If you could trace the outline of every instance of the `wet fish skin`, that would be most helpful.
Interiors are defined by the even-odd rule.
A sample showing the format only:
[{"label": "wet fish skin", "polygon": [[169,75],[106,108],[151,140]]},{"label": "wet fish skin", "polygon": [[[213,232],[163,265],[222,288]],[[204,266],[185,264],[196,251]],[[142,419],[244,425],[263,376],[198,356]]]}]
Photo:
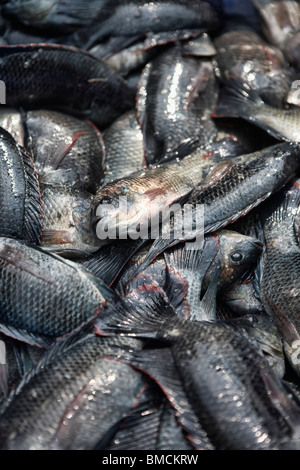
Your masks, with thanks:
[{"label": "wet fish skin", "polygon": [[226,83],[226,81],[237,75],[263,98],[270,104],[276,107],[282,107],[285,103],[286,98],[289,90],[289,84],[292,80],[294,75],[288,63],[280,49],[264,41],[258,34],[251,30],[240,27],[239,29],[226,32],[217,37],[214,42],[217,49],[217,54],[215,58],[221,75],[222,81]]},{"label": "wet fish skin", "polygon": [[117,36],[118,42],[122,48],[125,39],[129,37],[135,37],[137,40],[145,37],[145,33],[156,33],[183,30],[189,30],[192,32],[204,30],[213,30],[219,25],[219,18],[217,12],[206,2],[200,2],[193,0],[188,1],[184,0],[169,2],[164,0],[153,3],[149,3],[144,0],[133,0],[126,4],[121,1],[110,2],[105,14],[101,15],[100,22],[98,18],[89,26],[81,29],[68,37],[68,43],[82,48],[88,50],[93,46],[104,41],[108,38]]},{"label": "wet fish skin", "polygon": [[29,150],[38,171],[40,182],[48,172],[56,169],[71,170],[77,175],[83,189],[93,194],[98,187],[104,175],[105,153],[104,144],[101,133],[92,123],[79,119],[68,114],[55,111],[45,110],[35,110],[23,112],[23,117],[26,137],[25,142],[25,147]]},{"label": "wet fish skin", "polygon": [[299,107],[293,107],[289,109],[283,109],[268,105],[258,94],[256,90],[253,89],[238,76],[227,83],[222,93],[214,114],[217,118],[219,116],[240,117],[260,127],[279,140],[283,140],[295,142],[299,142],[299,136],[300,114]]},{"label": "wet fish skin", "polygon": [[1,307],[0,323],[33,333],[57,337],[74,330],[91,317],[99,310],[105,301],[104,296],[112,295],[106,285],[82,267],[72,262],[20,241],[1,237],[0,244],[0,270],[1,286],[3,294],[0,299]]},{"label": "wet fish skin", "polygon": [[[92,334],[87,334],[72,345],[69,337],[66,345],[59,344],[34,367],[11,396],[8,405],[0,416],[1,449],[22,450],[91,450],[100,440],[111,432],[111,428],[119,422],[133,406],[146,380],[143,374],[120,362],[106,359],[106,355],[112,351],[116,352],[128,348],[141,349],[141,341],[132,339],[99,338]],[[20,412],[25,419],[20,421]]]},{"label": "wet fish skin", "polygon": [[[63,184],[62,178],[57,182],[46,179],[40,184],[41,190],[41,197],[43,202],[44,214],[42,222],[43,226],[40,246],[48,251],[56,252],[67,257],[82,255],[82,253],[91,253],[97,251],[101,245],[101,241],[97,238],[92,230],[92,214],[91,210],[92,202],[92,195],[88,192],[81,189]],[[57,176],[55,170],[53,177]],[[48,178],[53,174],[48,173]]]},{"label": "wet fish skin", "polygon": [[300,269],[300,251],[295,234],[293,225],[300,198],[299,180],[296,180],[272,198],[269,203],[261,207],[260,214],[263,226],[265,242],[265,250],[261,262],[260,293],[262,303],[267,312],[273,317],[282,335],[286,354],[294,370],[299,373],[298,363],[293,358],[294,349],[293,342],[298,340],[299,336],[300,320],[299,300],[300,290],[299,277]]},{"label": "wet fish skin", "polygon": [[20,238],[35,243],[39,242],[41,234],[41,220],[43,212],[40,196],[40,189],[37,174],[33,163],[29,155],[23,148],[19,146],[11,135],[0,127],[0,141],[1,145],[0,158],[1,171],[0,192],[0,204],[2,213],[1,222],[0,235],[3,236]]},{"label": "wet fish skin", "polygon": [[101,183],[102,186],[115,180],[126,177],[132,173],[141,170],[145,165],[142,130],[141,130],[137,120],[135,110],[132,110],[121,116],[108,128],[104,131],[104,140],[106,156],[106,165],[105,176]]},{"label": "wet fish skin", "polygon": [[165,155],[188,138],[199,138],[199,145],[206,145],[214,141],[217,133],[211,117],[211,113],[215,106],[217,101],[218,88],[212,63],[206,59],[184,56],[181,47],[175,45],[164,51],[147,64],[141,76],[137,98],[137,112],[144,138],[145,153],[148,164],[152,164],[158,161]]},{"label": "wet fish skin", "polygon": [[[194,412],[211,442],[217,449],[277,449],[284,443],[288,444],[290,438],[297,435],[297,423],[299,419],[299,409],[290,400],[279,379],[270,368],[267,361],[258,352],[258,348],[242,333],[224,322],[211,323],[203,322],[198,324],[180,319],[165,301],[156,295],[156,300],[148,300],[146,307],[142,300],[136,308],[132,308],[130,316],[125,311],[115,310],[114,315],[111,310],[108,316],[97,319],[97,331],[110,334],[133,334],[137,337],[155,338],[159,341],[165,341],[169,344],[168,363],[166,368],[163,361],[167,351],[154,347],[146,351],[124,355],[124,360],[138,367],[156,379],[164,390],[170,378],[173,360],[176,371],[180,373],[180,380]],[[185,410],[184,403],[180,400],[179,384],[173,383],[172,402],[180,416],[180,409]],[[232,415],[237,418],[232,421]],[[180,404],[176,405],[177,398]]]},{"label": "wet fish skin", "polygon": [[[196,185],[200,183],[213,167],[219,162],[229,159],[233,151],[240,155],[241,147],[234,141],[225,139],[204,148],[198,146],[198,141],[188,141],[177,148],[172,157],[168,156],[157,164],[133,173],[126,177],[111,182],[100,188],[97,192],[93,201],[93,211],[95,215],[95,224],[100,222],[102,230],[107,225],[111,229],[115,229],[120,231],[125,230],[128,234],[128,227],[136,227],[138,223],[146,225],[151,217],[155,218],[159,213],[189,193]],[[128,204],[128,212],[123,209],[120,198]],[[115,208],[110,207],[109,211],[104,211],[106,202]],[[103,213],[99,213],[99,207],[103,209]],[[120,234],[116,233],[115,237],[119,238]],[[149,237],[147,231],[145,238]]]},{"label": "wet fish skin", "polygon": [[[190,210],[190,204],[197,204],[204,205],[204,234],[218,230],[227,226],[248,213],[271,195],[279,190],[296,175],[299,168],[299,146],[294,142],[274,145],[253,153],[237,157],[232,161],[224,161],[218,164],[208,175],[205,182],[188,195],[188,201],[182,205],[182,214],[186,210]],[[174,234],[178,235],[178,227],[173,228],[177,217],[171,218],[170,222],[166,223],[162,230],[171,235],[168,239],[161,237],[156,238],[141,268],[150,263],[158,254],[182,241],[187,241],[203,234],[203,227],[197,227],[196,214],[193,214],[193,223],[183,231],[180,237],[176,238]],[[249,191],[249,187],[253,187],[256,191]]]},{"label": "wet fish skin", "polygon": [[[102,61],[93,57],[86,52],[70,47],[58,45],[35,44],[37,45],[0,46],[0,70],[1,76],[6,85],[7,105],[11,107],[29,107],[50,108],[69,112],[74,115],[91,121],[101,128],[107,126],[117,117],[134,106],[134,99],[124,80]],[[70,83],[70,79],[74,79],[74,83]],[[22,79],[26,76],[27,80]]]},{"label": "wet fish skin", "polygon": [[81,0],[72,1],[64,0],[57,1],[53,0],[44,0],[40,1],[32,0],[14,0],[5,4],[2,9],[3,14],[8,17],[12,16],[22,23],[37,29],[59,31],[62,33],[70,32],[79,27],[89,24],[101,11],[107,2],[107,0],[95,0],[91,1]]}]

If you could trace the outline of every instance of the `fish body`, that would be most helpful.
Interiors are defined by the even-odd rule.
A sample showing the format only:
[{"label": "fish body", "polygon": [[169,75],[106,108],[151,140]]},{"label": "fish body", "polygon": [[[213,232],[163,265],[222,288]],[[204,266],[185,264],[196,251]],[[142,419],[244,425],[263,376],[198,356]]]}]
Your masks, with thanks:
[{"label": "fish body", "polygon": [[[215,166],[206,178],[205,182],[188,195],[188,201],[182,205],[182,212],[191,210],[191,204],[200,205],[201,212],[195,210],[192,215],[194,221],[186,227],[182,227],[181,234],[176,225],[176,217],[171,218],[163,227],[163,233],[170,234],[168,238],[161,236],[155,240],[143,264],[142,268],[164,250],[182,241],[192,240],[196,237],[200,237],[204,234],[218,230],[236,221],[274,193],[280,190],[290,180],[296,175],[299,168],[299,148],[297,144],[285,143],[268,147],[260,151],[237,157],[231,161],[224,161]],[[204,215],[199,223],[199,213]],[[249,187],[254,187],[255,191],[249,191]]]},{"label": "fish body", "polygon": [[138,91],[137,104],[138,118],[143,132],[146,158],[148,163],[154,163],[161,159],[163,155],[175,148],[187,138],[198,138],[202,145],[212,142],[216,136],[216,129],[211,117],[211,113],[216,103],[218,88],[212,64],[209,60],[190,56],[183,56],[181,48],[177,46],[173,46],[160,54],[146,65],[142,74]]},{"label": "fish body", "polygon": [[145,166],[144,150],[143,145],[143,135],[137,120],[135,111],[133,110],[119,117],[110,127],[105,130],[104,139],[106,158],[106,163],[105,176],[101,183],[102,186],[115,180],[126,177],[130,174],[140,170]]},{"label": "fish body", "polygon": [[[288,445],[289,439],[298,435],[299,410],[289,398],[280,381],[259,352],[257,345],[245,335],[231,326],[221,322],[212,323],[204,322],[198,324],[178,318],[175,313],[162,298],[151,301],[148,296],[147,308],[143,303],[132,309],[130,315],[119,309],[105,317],[97,320],[97,331],[112,334],[133,334],[137,337],[153,337],[160,341],[167,341],[171,350],[156,348],[123,356],[123,360],[135,365],[155,378],[167,395],[171,394],[171,401],[180,416],[180,409],[184,419],[188,407],[181,394],[183,388],[201,427],[213,445],[220,449],[277,449],[283,444]],[[190,436],[192,441],[197,435],[195,426]],[[167,387],[172,376],[172,387]],[[164,363],[164,358],[168,357],[167,367]],[[171,374],[173,360],[175,370]],[[148,295],[152,295],[149,289]]]},{"label": "fish body", "polygon": [[248,29],[239,29],[237,30],[229,31],[216,38],[214,42],[217,49],[217,54],[215,58],[223,81],[226,81],[237,75],[263,98],[270,104],[280,107],[284,105],[289,89],[289,84],[293,75],[281,50],[267,43],[255,32]]},{"label": "fish body", "polygon": [[31,246],[16,240],[1,237],[0,262],[1,308],[0,323],[14,328],[51,336],[60,336],[75,329],[92,316],[99,310],[104,302],[103,292],[108,294],[108,290],[104,284],[81,266],[54,255],[50,254],[35,246]]},{"label": "fish body", "polygon": [[47,172],[59,169],[62,170],[71,170],[75,173],[81,184],[82,188],[94,194],[104,176],[104,168],[105,152],[103,140],[100,132],[92,123],[79,119],[68,114],[47,110],[37,110],[35,111],[27,111],[23,117],[25,127],[26,137],[25,146],[29,151],[33,159],[38,172],[40,181],[42,181]]},{"label": "fish body", "polygon": [[300,251],[295,234],[293,225],[294,219],[300,201],[299,180],[296,181],[278,195],[273,197],[269,205],[262,206],[260,214],[263,226],[265,242],[265,251],[261,261],[262,265],[261,269],[260,292],[261,300],[266,310],[274,319],[283,337],[288,358],[294,368],[298,372],[298,362],[293,355],[299,337],[300,319],[299,301],[300,291],[299,277],[300,269]]},{"label": "fish body", "polygon": [[145,2],[145,0],[133,0],[125,4],[121,1],[113,2],[109,2],[105,14],[101,16],[100,21],[97,17],[94,22],[87,27],[81,29],[68,37],[68,43],[76,45],[87,50],[96,44],[103,42],[109,38],[116,38],[118,44],[124,47],[124,39],[131,37],[138,39],[143,38],[148,34],[154,34],[168,32],[174,32],[182,30],[196,31],[213,30],[219,25],[219,18],[216,10],[211,5],[206,2],[202,2],[181,0],[173,2],[165,1],[158,1],[154,3]]},{"label": "fish body", "polygon": [[2,128],[0,134],[1,149],[0,158],[1,171],[0,172],[0,203],[2,215],[0,233],[1,236],[14,237],[35,243],[39,242],[41,234],[41,219],[43,214],[38,177],[34,165],[30,156],[23,148],[19,146],[11,135]]},{"label": "fish body", "polygon": [[[43,203],[44,210],[42,235],[40,244],[44,249],[71,256],[94,252],[98,250],[101,244],[99,239],[95,236],[92,230],[92,214],[91,210],[92,202],[92,195],[86,191],[63,183],[60,177],[58,182],[52,181],[45,181],[41,183],[41,196]],[[47,176],[57,176],[57,170]]]},{"label": "fish body", "polygon": [[133,97],[125,82],[101,60],[97,59],[85,52],[66,46],[38,44],[37,45],[1,46],[0,51],[0,69],[1,77],[6,86],[7,105],[11,107],[39,108],[50,107],[69,112],[77,116],[90,120],[100,127],[110,124],[117,116],[130,109],[133,105]]},{"label": "fish body", "polygon": [[[101,441],[114,432],[114,427],[123,419],[133,406],[145,383],[145,377],[130,366],[104,358],[111,351],[128,347],[140,348],[141,341],[136,340],[102,339],[93,335],[88,335],[73,344],[61,344],[47,355],[30,371],[10,398],[8,405],[2,413],[0,419],[1,448],[8,450],[91,450]],[[22,416],[26,418],[20,421],[20,415],[18,411],[22,410]]]},{"label": "fish body", "polygon": [[59,31],[64,34],[78,28],[89,24],[101,11],[104,6],[108,3],[107,0],[96,0],[92,1],[82,0],[75,1],[62,0],[58,1],[54,0],[44,0],[40,1],[32,0],[27,0],[21,1],[17,0],[8,3],[3,6],[3,13],[4,15],[13,17],[25,25],[44,30],[45,29],[56,32]]}]

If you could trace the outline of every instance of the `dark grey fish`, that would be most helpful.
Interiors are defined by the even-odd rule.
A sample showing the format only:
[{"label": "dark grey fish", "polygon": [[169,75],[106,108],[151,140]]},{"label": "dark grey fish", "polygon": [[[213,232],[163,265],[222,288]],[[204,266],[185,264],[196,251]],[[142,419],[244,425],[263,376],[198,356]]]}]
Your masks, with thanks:
[{"label": "dark grey fish", "polygon": [[101,43],[110,38],[115,39],[112,43],[111,50],[122,49],[130,37],[138,40],[146,36],[150,33],[154,34],[176,32],[176,31],[189,30],[190,34],[202,32],[208,30],[213,30],[219,26],[219,18],[215,9],[207,2],[200,2],[196,0],[179,0],[173,1],[159,0],[155,2],[148,2],[144,0],[133,0],[124,4],[122,0],[112,2],[108,2],[108,7],[105,12],[99,18],[95,18],[94,22],[87,27],[81,29],[68,37],[68,44],[72,44],[87,50],[96,44]]},{"label": "dark grey fish", "polygon": [[47,110],[40,110],[36,111],[28,111],[23,114],[26,135],[25,142],[25,147],[29,150],[38,171],[40,181],[42,181],[46,174],[50,171],[59,169],[64,170],[72,170],[83,188],[91,193],[95,193],[103,178],[104,174],[105,151],[101,132],[91,123],[74,117],[68,114]]},{"label": "dark grey fish", "polygon": [[265,242],[265,250],[261,262],[260,293],[261,300],[266,310],[274,319],[282,335],[286,354],[293,368],[299,373],[299,367],[298,350],[300,342],[299,330],[300,326],[300,249],[296,239],[293,225],[296,212],[299,206],[300,197],[299,180],[296,180],[265,204],[260,211],[263,226]]},{"label": "dark grey fish", "polygon": [[1,222],[0,235],[5,237],[14,237],[35,243],[39,242],[41,234],[41,220],[43,213],[38,179],[36,170],[30,156],[23,148],[18,145],[14,139],[8,132],[1,128],[0,133],[0,194]]},{"label": "dark grey fish", "polygon": [[226,81],[237,75],[263,98],[270,104],[280,107],[284,105],[289,89],[289,85],[292,79],[293,74],[281,50],[264,41],[260,36],[252,30],[239,28],[241,29],[226,32],[217,37],[214,42],[217,49],[217,54],[215,58],[221,75],[222,81]]},{"label": "dark grey fish", "polygon": [[140,170],[145,166],[144,150],[143,143],[143,136],[134,109],[116,119],[114,123],[104,131],[104,140],[106,156],[105,176],[101,183],[102,186],[115,180],[126,177],[130,174]]},{"label": "dark grey fish", "polygon": [[123,351],[129,348],[140,349],[142,344],[140,340],[130,339],[99,338],[91,333],[78,338],[78,334],[56,344],[24,378],[10,397],[7,405],[0,416],[1,449],[9,450],[91,450],[101,441],[114,433],[114,429],[134,405],[143,389],[146,379],[144,375],[127,365],[105,358],[112,352]]},{"label": "dark grey fish", "polygon": [[111,292],[102,281],[94,276],[83,267],[57,256],[46,252],[38,247],[29,245],[24,242],[6,238],[0,238],[0,283],[1,287],[0,308],[0,324],[17,329],[38,334],[44,334],[50,336],[60,336],[72,331],[93,316],[102,306],[107,295],[111,295]]},{"label": "dark grey fish", "polygon": [[[67,172],[57,170],[47,174],[40,186],[44,212],[42,220],[42,230],[40,246],[48,251],[55,252],[61,255],[68,257],[80,256],[97,251],[101,247],[102,243],[92,229],[92,203],[93,197],[89,192],[71,185],[68,179],[63,180]],[[73,183],[73,171],[71,174],[67,173],[71,179],[71,183]],[[59,176],[58,181],[54,180]]]},{"label": "dark grey fish", "polygon": [[[153,377],[164,391],[175,408],[178,418],[189,419],[189,424],[193,424],[193,429],[188,429],[190,439],[196,448],[201,448],[200,438],[197,445],[199,429],[196,424],[205,432],[213,445],[220,449],[252,450],[257,449],[278,449],[283,445],[289,446],[290,440],[299,440],[299,428],[300,410],[291,399],[282,384],[265,359],[259,352],[258,346],[243,333],[225,323],[196,323],[180,319],[166,301],[164,296],[153,295],[153,289],[148,291],[147,297],[129,305],[118,308],[115,303],[107,313],[97,319],[97,331],[112,335],[116,334],[133,335],[137,337],[154,338],[158,340],[158,345],[146,350],[125,354],[121,359],[141,369]],[[166,349],[158,346],[163,340],[170,346]],[[188,413],[188,404],[192,405],[193,412]],[[130,316],[127,309],[130,308]]]},{"label": "dark grey fish", "polygon": [[26,25],[43,30],[50,30],[64,34],[91,23],[99,14],[108,2],[107,0],[78,0],[74,1],[66,0],[44,0],[40,1],[34,0],[14,0],[5,4],[2,9],[3,15],[14,18]]},{"label": "dark grey fish", "polygon": [[175,45],[163,52],[146,65],[141,77],[137,99],[137,109],[138,117],[143,133],[146,159],[149,164],[156,162],[186,139],[199,138],[199,145],[206,145],[212,142],[217,135],[215,125],[211,119],[211,114],[217,102],[218,88],[212,63],[208,60],[183,55],[181,47]]},{"label": "dark grey fish", "polygon": [[298,106],[292,107],[288,109],[283,109],[268,105],[259,95],[256,90],[253,89],[238,76],[227,82],[227,84],[221,94],[219,102],[214,113],[214,117],[240,117],[262,128],[278,140],[282,140],[298,142],[299,140],[300,114],[300,110]]},{"label": "dark grey fish", "polygon": [[0,53],[1,62],[0,67],[1,78],[6,86],[6,102],[8,107],[41,108],[50,108],[68,112],[72,114],[91,121],[100,127],[104,127],[110,124],[114,119],[134,106],[134,97],[124,80],[104,62],[81,50],[71,47],[53,44],[31,44],[15,46],[0,46]]},{"label": "dark grey fish", "polygon": [[[275,145],[254,153],[238,157],[230,161],[223,161],[216,166],[207,177],[205,182],[189,194],[188,201],[182,205],[182,213],[180,219],[177,214],[163,225],[163,235],[155,240],[146,258],[139,269],[143,269],[148,264],[159,254],[168,248],[182,241],[192,240],[206,233],[215,231],[232,223],[248,213],[271,195],[279,190],[296,175],[299,168],[300,160],[299,145],[290,143],[284,143]],[[193,222],[186,227],[182,226],[184,211],[190,212],[192,211]],[[203,212],[197,211],[197,205],[204,210],[204,217],[197,221]],[[181,221],[179,227],[177,220]]]}]

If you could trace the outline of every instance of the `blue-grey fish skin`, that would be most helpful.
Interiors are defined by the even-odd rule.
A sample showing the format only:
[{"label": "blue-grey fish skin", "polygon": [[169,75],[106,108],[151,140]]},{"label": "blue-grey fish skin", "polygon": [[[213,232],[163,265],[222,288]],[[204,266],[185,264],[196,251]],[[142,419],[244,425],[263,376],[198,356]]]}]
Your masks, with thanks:
[{"label": "blue-grey fish skin", "polygon": [[35,246],[31,246],[20,241],[7,238],[0,238],[0,277],[1,293],[0,302],[1,306],[0,323],[19,329],[57,337],[72,331],[93,316],[98,311],[105,300],[101,292],[102,288],[108,293],[104,284],[81,266],[49,253]]},{"label": "blue-grey fish skin", "polygon": [[58,352],[50,351],[24,378],[15,391],[11,395],[0,417],[1,450],[91,450],[122,420],[134,405],[145,381],[143,374],[123,363],[105,358],[112,351],[122,351],[122,347],[140,349],[141,342],[134,339],[103,339],[91,334],[69,347],[58,346]]},{"label": "blue-grey fish skin", "polygon": [[288,187],[273,197],[271,201],[260,209],[265,241],[265,248],[261,262],[260,291],[261,300],[266,310],[274,319],[284,339],[286,353],[294,369],[298,372],[297,348],[300,329],[300,250],[294,229],[294,221],[300,201],[299,179],[293,181]]},{"label": "blue-grey fish skin", "polygon": [[19,146],[11,135],[3,129],[0,129],[0,141],[1,145],[0,154],[0,162],[1,168],[0,175],[0,203],[2,215],[1,220],[0,236],[13,237],[26,240],[33,243],[39,243],[41,234],[41,220],[43,212],[40,195],[39,183],[36,170],[30,156],[23,148]]}]

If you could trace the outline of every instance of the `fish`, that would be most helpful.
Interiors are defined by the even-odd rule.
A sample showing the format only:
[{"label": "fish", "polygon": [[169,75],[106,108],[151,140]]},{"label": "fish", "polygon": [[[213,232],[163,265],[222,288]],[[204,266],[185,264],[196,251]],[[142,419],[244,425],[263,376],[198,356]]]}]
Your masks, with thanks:
[{"label": "fish", "polygon": [[[146,165],[144,154],[143,140],[143,136],[137,119],[135,110],[131,110],[121,116],[112,123],[105,131],[103,135],[105,150],[105,175],[101,182],[101,187],[118,179],[124,178],[137,171],[142,170]],[[98,190],[100,185],[98,183]]]},{"label": "fish", "polygon": [[[260,353],[258,347],[242,333],[224,322],[207,322],[197,323],[179,318],[165,299],[164,295],[153,294],[154,286],[146,291],[146,297],[137,304],[130,304],[130,315],[128,315],[128,305],[113,306],[114,312],[109,308],[104,316],[98,317],[95,322],[96,332],[100,334],[133,336],[137,338],[149,338],[158,342],[157,347],[152,343],[151,349],[124,354],[120,359],[149,374],[160,386],[174,407],[179,420],[185,421],[186,428],[193,423],[192,429],[188,429],[190,441],[194,443],[194,448],[199,450],[205,448],[198,433],[205,433],[212,445],[219,449],[233,449],[237,450],[256,449],[278,449],[282,446],[289,446],[289,440],[297,441],[299,430],[299,408],[289,397],[280,380]],[[168,347],[159,346],[164,341]],[[188,407],[192,403],[192,412]]]},{"label": "fish", "polygon": [[31,44],[15,46],[0,46],[0,71],[1,77],[6,87],[6,103],[8,107],[41,108],[54,108],[59,111],[68,112],[76,116],[92,121],[97,127],[102,128],[108,125],[117,117],[126,111],[134,107],[134,98],[125,81],[104,62],[83,51],[70,46],[51,44]]},{"label": "fish", "polygon": [[41,196],[43,202],[44,214],[42,221],[42,229],[40,245],[43,249],[59,254],[65,257],[72,257],[97,251],[101,245],[101,241],[92,230],[92,207],[93,195],[83,189],[69,185],[67,180],[65,185],[60,177],[58,182],[49,179],[57,176],[57,171],[48,174],[48,178],[43,180],[40,184]]},{"label": "fish", "polygon": [[251,89],[255,90],[259,96],[271,105],[278,107],[284,107],[289,90],[289,86],[294,76],[293,72],[281,50],[263,40],[261,36],[254,31],[248,28],[239,27],[238,29],[231,30],[224,33],[219,36],[213,41],[217,51],[215,58],[221,77],[223,84],[235,76],[240,76],[244,83],[247,83]]},{"label": "fish", "polygon": [[13,329],[50,337],[58,337],[74,330],[94,315],[103,305],[106,297],[114,293],[99,279],[94,276],[82,266],[65,259],[57,255],[49,253],[37,246],[17,240],[3,237],[0,240],[0,279],[2,294],[0,299],[1,311],[0,317],[1,331],[2,326]]},{"label": "fish", "polygon": [[[0,416],[1,450],[91,450],[114,433],[114,429],[134,405],[148,380],[142,373],[123,363],[105,358],[110,352],[130,348],[139,349],[144,342],[134,339],[99,338],[92,333],[78,332],[55,345],[41,359],[23,378],[19,385],[11,394],[7,403]],[[20,408],[24,421],[15,411]]]},{"label": "fish", "polygon": [[155,236],[159,227],[159,212],[165,217],[169,217],[168,206],[174,211],[179,209],[181,198],[185,198],[205,177],[216,164],[229,159],[235,151],[239,156],[242,148],[235,139],[223,139],[203,148],[199,146],[198,141],[188,139],[173,151],[173,155],[169,154],[156,164],[135,172],[126,177],[115,180],[99,188],[93,200],[94,228],[99,238],[106,240],[123,238],[124,239],[149,238],[147,228],[151,228],[151,238]]},{"label": "fish", "polygon": [[224,88],[217,106],[213,114],[215,117],[222,116],[237,117],[242,118],[260,127],[278,140],[283,140],[293,142],[299,142],[300,111],[298,106],[287,109],[283,109],[268,105],[259,95],[259,94],[239,77],[235,77]]},{"label": "fish", "polygon": [[254,280],[250,278],[244,281],[239,280],[224,289],[221,296],[221,302],[228,306],[231,312],[232,312],[236,315],[255,315],[263,313],[264,309],[255,288],[254,284]]},{"label": "fish", "polygon": [[219,23],[219,16],[216,10],[207,2],[200,2],[193,0],[176,0],[171,3],[164,0],[160,0],[153,3],[145,2],[145,0],[134,0],[127,4],[119,0],[116,2],[108,2],[108,7],[103,15],[97,18],[89,25],[80,29],[67,37],[67,42],[81,48],[88,50],[96,44],[102,43],[112,38],[111,45],[111,51],[127,47],[129,40],[139,40],[150,34],[157,34],[174,33],[182,31],[191,33],[196,32],[212,31],[218,27]]},{"label": "fish", "polygon": [[0,162],[1,168],[0,175],[0,204],[2,216],[1,221],[0,236],[5,237],[12,237],[26,240],[33,243],[39,243],[41,235],[41,221],[43,214],[43,210],[37,173],[32,160],[30,156],[23,147],[19,146],[11,135],[0,127]]},{"label": "fish", "polygon": [[297,356],[297,349],[299,342],[300,312],[299,307],[300,286],[299,282],[300,264],[300,249],[295,236],[293,224],[295,215],[300,201],[299,179],[295,179],[279,193],[275,195],[268,203],[260,208],[259,214],[262,221],[265,241],[265,249],[261,261],[260,277],[259,281],[260,299],[265,309],[273,318],[283,338],[284,350],[292,368],[299,374],[299,366]]},{"label": "fish", "polygon": [[[167,249],[183,241],[195,240],[196,244],[202,236],[225,227],[247,214],[274,193],[282,189],[285,184],[294,178],[299,170],[299,148],[297,143],[280,143],[256,152],[237,157],[231,161],[225,160],[216,165],[207,176],[205,181],[192,191],[182,205],[181,211],[168,219],[162,226],[162,235],[155,239],[144,261],[134,274],[143,269],[157,256]],[[191,219],[183,226],[184,217],[191,213]],[[253,187],[254,191],[249,191],[249,187]]]},{"label": "fish", "polygon": [[183,55],[181,46],[171,46],[156,57],[145,66],[140,79],[137,97],[137,113],[144,138],[145,155],[148,163],[152,165],[187,139],[199,138],[200,145],[206,145],[214,141],[217,134],[214,123],[211,119],[211,114],[217,102],[218,87],[214,72],[213,66],[210,60]]},{"label": "fish", "polygon": [[[171,299],[175,296],[181,298],[181,303],[175,309],[180,311],[183,318],[187,318],[193,321],[202,320],[201,300],[211,281],[217,266],[220,266],[220,271],[217,286],[218,295],[222,296],[222,292],[227,290],[239,279],[252,272],[258,262],[263,249],[263,244],[258,240],[254,238],[245,236],[230,230],[221,230],[215,233],[207,235],[204,240],[203,248],[200,250],[189,250],[185,244],[181,244],[163,253],[167,264],[168,274],[168,289],[167,294],[172,305],[175,306]],[[141,275],[146,272],[142,271]],[[164,285],[159,283],[161,287]]]},{"label": "fish", "polygon": [[107,3],[107,0],[94,0],[90,1],[84,0],[71,1],[65,0],[44,0],[40,1],[32,0],[14,0],[3,5],[2,14],[5,16],[14,18],[25,25],[44,30],[65,33],[73,31],[92,22],[95,16],[99,15]]},{"label": "fish", "polygon": [[103,138],[101,133],[93,123],[72,116],[68,114],[55,111],[46,110],[38,109],[40,110],[23,111],[24,132],[26,137],[24,145],[29,152],[34,162],[39,175],[39,181],[42,182],[45,176],[51,171],[59,169],[68,170],[72,170],[80,182],[82,189],[94,194],[104,177],[105,161],[105,150]]}]

